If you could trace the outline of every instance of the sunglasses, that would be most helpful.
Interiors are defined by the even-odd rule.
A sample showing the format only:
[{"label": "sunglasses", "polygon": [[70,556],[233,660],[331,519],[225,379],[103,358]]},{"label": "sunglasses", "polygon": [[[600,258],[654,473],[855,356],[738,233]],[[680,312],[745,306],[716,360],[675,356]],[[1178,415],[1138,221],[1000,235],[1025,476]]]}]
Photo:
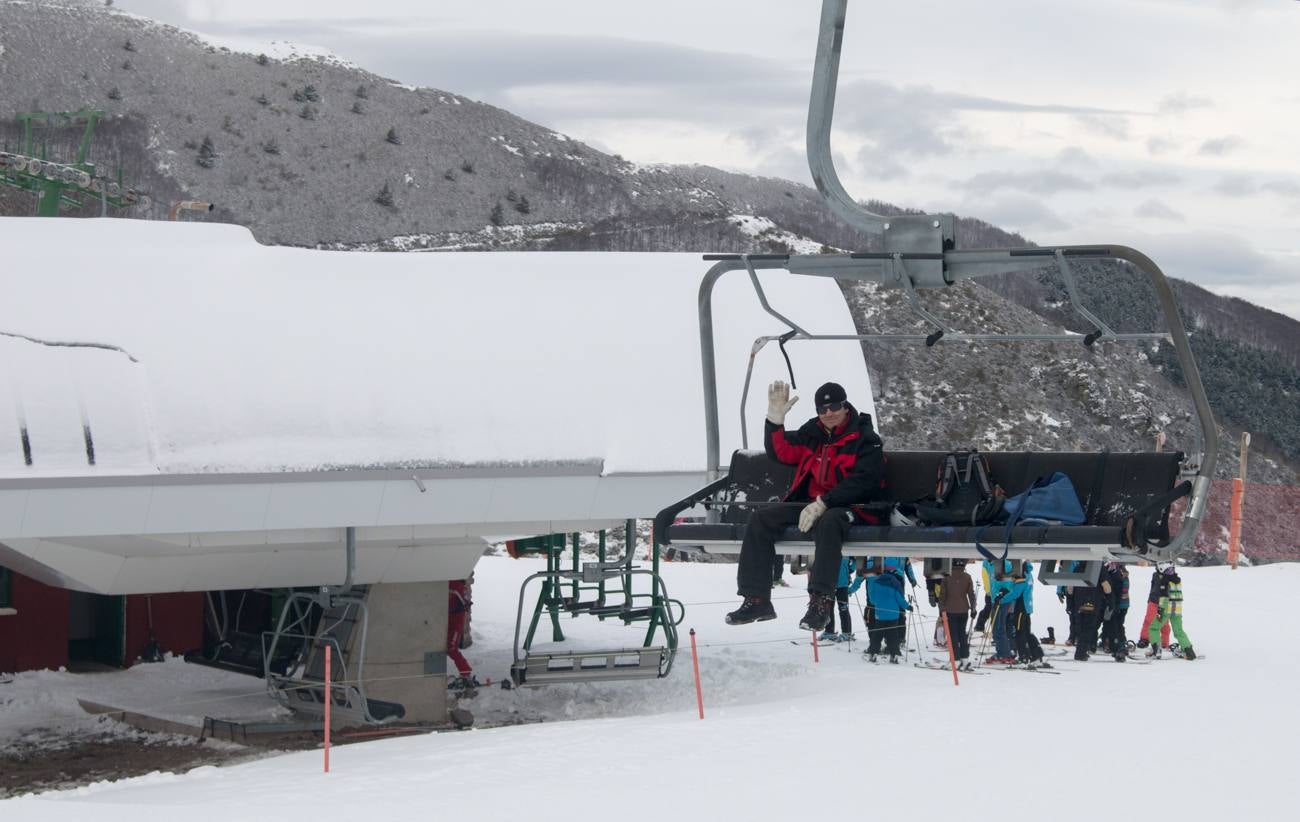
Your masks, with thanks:
[{"label": "sunglasses", "polygon": [[837,412],[843,409],[847,403],[843,402],[833,402],[817,406],[817,413],[820,415]]}]

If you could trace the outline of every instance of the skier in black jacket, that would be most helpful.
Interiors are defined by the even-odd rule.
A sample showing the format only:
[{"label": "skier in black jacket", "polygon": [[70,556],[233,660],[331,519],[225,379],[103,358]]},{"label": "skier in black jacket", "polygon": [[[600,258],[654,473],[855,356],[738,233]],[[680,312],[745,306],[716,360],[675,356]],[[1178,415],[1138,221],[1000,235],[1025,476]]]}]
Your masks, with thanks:
[{"label": "skier in black jacket", "polygon": [[769,387],[769,403],[765,428],[765,448],[769,458],[796,467],[794,479],[782,503],[760,508],[751,516],[744,535],[737,574],[739,594],[745,598],[740,607],[726,616],[727,624],[742,624],[776,618],[771,602],[772,571],[776,539],[787,526],[797,523],[800,531],[814,534],[815,554],[809,586],[809,608],[799,626],[805,630],[822,631],[831,618],[845,535],[853,521],[878,522],[875,517],[855,507],[881,496],[884,480],[884,460],[881,441],[873,429],[870,414],[857,412],[847,400],[845,389],[835,383],[825,383],[815,394],[817,415],[794,432],[784,429],[785,416],[798,399],[789,397],[789,386],[778,380]]}]

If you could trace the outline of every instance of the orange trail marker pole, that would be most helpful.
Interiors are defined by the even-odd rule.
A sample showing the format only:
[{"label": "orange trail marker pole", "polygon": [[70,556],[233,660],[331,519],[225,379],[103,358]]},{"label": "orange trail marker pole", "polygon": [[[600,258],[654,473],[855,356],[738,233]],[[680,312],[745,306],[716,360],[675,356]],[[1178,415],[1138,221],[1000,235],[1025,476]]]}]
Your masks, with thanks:
[{"label": "orange trail marker pole", "polygon": [[1233,490],[1231,499],[1230,514],[1231,515],[1228,554],[1229,563],[1234,570],[1238,567],[1241,527],[1242,523],[1242,504],[1244,492],[1244,484],[1241,478],[1234,478],[1233,483]]},{"label": "orange trail marker pole", "polygon": [[817,638],[817,633],[814,629],[811,633],[812,635],[812,642],[814,658],[815,663],[819,663],[819,648]]},{"label": "orange trail marker pole", "polygon": [[324,673],[324,691],[325,695],[324,718],[324,772],[329,773],[329,761],[331,726],[331,707],[332,703],[331,680],[331,645],[327,642],[325,646]]},{"label": "orange trail marker pole", "polygon": [[954,643],[947,612],[942,610],[942,616],[944,627],[945,635],[947,639],[947,648],[953,675],[955,686],[959,686],[959,681],[955,659],[955,654],[953,648]]},{"label": "orange trail marker pole", "polygon": [[695,628],[690,628],[691,649],[698,709],[700,719],[704,720],[704,711],[702,697],[702,690],[699,669],[699,667]]}]

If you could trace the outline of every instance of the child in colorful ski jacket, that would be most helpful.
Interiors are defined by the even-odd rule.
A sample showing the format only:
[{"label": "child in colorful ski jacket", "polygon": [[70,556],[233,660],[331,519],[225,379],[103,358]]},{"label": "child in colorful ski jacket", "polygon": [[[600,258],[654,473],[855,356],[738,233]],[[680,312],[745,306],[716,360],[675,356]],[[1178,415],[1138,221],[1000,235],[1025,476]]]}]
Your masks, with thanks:
[{"label": "child in colorful ski jacket", "polygon": [[905,634],[905,613],[912,609],[903,593],[902,579],[897,569],[869,577],[867,587],[869,600],[874,613],[877,629],[871,632],[870,641],[866,654],[872,659],[879,653],[882,639],[886,642],[886,647],[891,663],[897,663],[901,643]]},{"label": "child in colorful ski jacket", "polygon": [[1189,660],[1196,660],[1196,655],[1183,628],[1182,618],[1183,595],[1180,578],[1173,563],[1165,563],[1162,568],[1158,568],[1157,576],[1160,580],[1156,619],[1150,626],[1147,638],[1151,646],[1146,655],[1159,658],[1162,654],[1161,648],[1157,641],[1160,633],[1171,625],[1174,635],[1178,642],[1180,655]]},{"label": "child in colorful ski jacket", "polygon": [[1014,628],[1013,615],[1014,611],[1013,590],[1015,582],[1011,575],[1011,562],[1004,560],[996,564],[986,559],[983,563],[983,568],[988,587],[988,591],[992,598],[993,618],[993,635],[996,653],[986,661],[997,664],[1008,664],[1015,661],[1013,645],[1014,637]]},{"label": "child in colorful ski jacket", "polygon": [[[1153,573],[1149,593],[1146,613],[1137,644],[1139,648],[1146,648],[1150,642],[1148,636],[1150,627],[1155,620],[1158,608],[1161,588],[1160,572],[1157,568]],[[1170,638],[1170,627],[1166,622],[1159,635],[1159,647],[1168,647]]]}]

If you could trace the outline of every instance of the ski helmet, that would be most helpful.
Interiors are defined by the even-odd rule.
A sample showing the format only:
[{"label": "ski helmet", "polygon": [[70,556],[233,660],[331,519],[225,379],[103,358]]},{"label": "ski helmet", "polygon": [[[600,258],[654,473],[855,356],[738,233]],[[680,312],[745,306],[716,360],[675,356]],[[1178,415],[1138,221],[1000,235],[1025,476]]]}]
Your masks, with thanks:
[{"label": "ski helmet", "polygon": [[1168,575],[1172,575],[1175,571],[1174,563],[1166,561],[1164,562],[1158,562],[1156,566],[1156,572]]},{"label": "ski helmet", "polygon": [[890,525],[893,527],[911,527],[917,525],[914,520],[901,512],[899,506],[894,506],[891,511],[890,516]]}]

